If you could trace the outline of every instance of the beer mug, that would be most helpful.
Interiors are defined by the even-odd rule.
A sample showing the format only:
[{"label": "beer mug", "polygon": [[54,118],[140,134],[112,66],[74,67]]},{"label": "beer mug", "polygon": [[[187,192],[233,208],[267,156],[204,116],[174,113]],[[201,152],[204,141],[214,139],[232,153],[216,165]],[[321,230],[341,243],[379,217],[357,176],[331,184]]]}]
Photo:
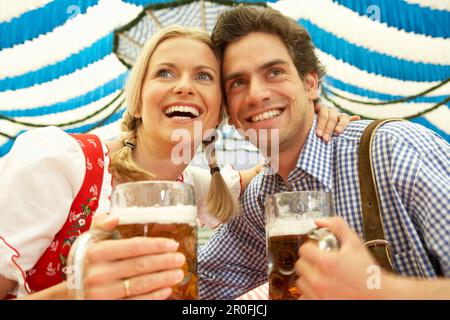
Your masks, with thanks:
[{"label": "beer mug", "polygon": [[318,218],[327,218],[333,216],[333,210],[331,193],[316,191],[303,191],[299,192],[287,192],[275,194],[268,197],[265,203],[266,233],[268,256],[269,300],[294,300],[300,297],[295,284],[297,277],[295,271],[295,263],[299,259],[298,252],[301,245],[308,241],[314,241],[323,251],[334,250],[338,248],[338,242],[332,233],[324,228],[318,228],[313,221]]},{"label": "beer mug", "polygon": [[80,284],[72,292],[72,296],[77,299],[84,299],[83,279],[84,255],[89,244],[106,238],[119,239],[125,239],[135,237],[159,237],[172,238],[179,243],[178,251],[185,255],[186,261],[182,268],[185,276],[182,282],[172,288],[173,292],[169,299],[174,300],[192,300],[198,298],[197,277],[197,209],[195,205],[194,192],[192,186],[172,181],[140,181],[120,184],[115,187],[112,194],[110,214],[119,218],[119,223],[117,227],[111,234],[107,235],[90,231],[81,235],[72,248],[69,258],[69,265],[73,265],[78,272],[74,273],[76,283]]}]

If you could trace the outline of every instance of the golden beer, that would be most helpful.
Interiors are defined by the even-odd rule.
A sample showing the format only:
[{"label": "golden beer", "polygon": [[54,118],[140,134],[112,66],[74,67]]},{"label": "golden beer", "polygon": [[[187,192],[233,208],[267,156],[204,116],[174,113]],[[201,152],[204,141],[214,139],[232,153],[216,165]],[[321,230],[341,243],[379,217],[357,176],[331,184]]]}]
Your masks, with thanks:
[{"label": "golden beer", "polygon": [[269,298],[272,300],[295,300],[299,298],[299,294],[296,288],[295,282],[297,278],[294,268],[296,262],[299,258],[298,254],[298,250],[303,243],[308,239],[307,235],[287,235],[281,236],[270,237],[268,245],[269,257],[272,261],[272,269],[269,274]]},{"label": "golden beer", "polygon": [[298,251],[302,244],[309,239],[308,233],[316,227],[312,220],[297,220],[290,218],[286,218],[273,221],[266,226],[268,246],[268,250],[269,268],[268,272],[269,282],[269,299],[274,300],[296,300],[300,296],[295,283],[298,278],[295,271],[295,264],[299,258]]},{"label": "golden beer", "polygon": [[299,249],[306,241],[314,241],[318,246],[320,250],[329,251],[338,249],[339,245],[337,240],[327,228],[317,228],[314,221],[318,218],[327,218],[333,215],[332,197],[330,192],[316,191],[295,191],[278,193],[268,196],[265,203],[266,236],[267,242],[269,290],[269,299],[274,300],[291,300],[298,299],[301,294],[296,287],[297,276],[295,270],[295,265],[299,257]]},{"label": "golden beer", "polygon": [[171,207],[151,208],[122,208],[115,210],[113,214],[119,217],[119,224],[117,228],[114,232],[114,237],[124,239],[135,237],[163,237],[173,239],[179,243],[178,251],[185,255],[186,261],[182,268],[185,275],[183,281],[179,284],[173,287],[173,293],[169,299],[174,300],[193,300],[198,298],[197,277],[197,242],[196,209],[194,206],[175,206]]}]

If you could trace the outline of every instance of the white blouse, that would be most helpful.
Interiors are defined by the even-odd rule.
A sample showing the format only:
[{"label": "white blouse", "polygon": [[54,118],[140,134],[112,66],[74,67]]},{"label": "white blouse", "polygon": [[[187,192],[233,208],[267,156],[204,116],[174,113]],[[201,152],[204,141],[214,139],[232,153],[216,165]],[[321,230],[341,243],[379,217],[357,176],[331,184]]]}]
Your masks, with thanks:
[{"label": "white blouse", "polygon": [[[33,268],[67,220],[70,208],[83,183],[85,172],[85,158],[82,150],[76,140],[57,127],[47,127],[28,131],[19,136],[9,153],[0,164],[0,275],[18,282],[18,286],[13,294],[19,297],[27,294],[24,285],[24,273]],[[199,223],[211,227],[215,227],[220,223],[206,212],[203,200],[206,195],[211,177],[209,170],[188,166],[178,179],[192,185],[195,191]],[[97,213],[109,211],[112,188],[112,177],[109,171],[109,163],[108,148],[103,144],[105,168]],[[239,198],[241,191],[240,174],[229,165],[225,165],[221,172],[234,197]]]}]

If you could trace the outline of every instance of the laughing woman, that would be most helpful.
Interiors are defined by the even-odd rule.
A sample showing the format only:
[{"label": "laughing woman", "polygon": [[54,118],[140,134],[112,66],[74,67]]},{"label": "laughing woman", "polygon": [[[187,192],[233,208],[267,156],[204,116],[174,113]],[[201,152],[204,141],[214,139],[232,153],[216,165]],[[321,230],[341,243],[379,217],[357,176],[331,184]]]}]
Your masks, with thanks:
[{"label": "laughing woman", "polygon": [[[194,122],[200,122],[204,132],[217,127],[222,118],[221,70],[219,60],[211,48],[211,40],[207,34],[178,27],[170,27],[163,30],[147,43],[133,69],[126,86],[127,110],[124,114],[121,137],[115,141],[101,141],[96,135],[70,135],[55,127],[32,130],[19,136],[0,169],[0,189],[8,191],[0,194],[0,299],[7,297],[55,299],[68,298],[65,282],[66,259],[71,246],[77,237],[91,227],[94,215],[109,211],[112,187],[123,182],[142,180],[171,180],[194,185],[200,221],[213,227],[230,219],[237,213],[236,200],[245,186],[256,172],[258,167],[240,173],[226,165],[219,173],[213,156],[208,159],[212,172],[189,166],[187,161],[173,161],[172,151],[177,142],[171,139],[175,130],[182,129],[194,138]],[[176,246],[171,239],[139,238],[139,243],[144,251],[132,250],[136,243],[128,240],[105,240],[91,247],[91,255],[96,257],[89,262],[87,273],[88,284],[86,296],[93,299],[104,298],[110,299],[131,298],[164,299],[171,295],[171,287],[180,280],[179,276],[184,257],[176,252]],[[332,130],[337,125],[337,116],[335,112],[328,117],[328,108],[322,108],[319,114],[323,129]],[[138,280],[147,285],[127,297],[122,284],[125,277],[132,284]],[[98,227],[110,229],[118,223],[113,217],[102,218]],[[201,142],[191,139],[188,145],[189,154],[194,155]],[[146,262],[146,271],[136,269],[137,260]],[[344,128],[350,119],[345,115],[338,125]]]}]

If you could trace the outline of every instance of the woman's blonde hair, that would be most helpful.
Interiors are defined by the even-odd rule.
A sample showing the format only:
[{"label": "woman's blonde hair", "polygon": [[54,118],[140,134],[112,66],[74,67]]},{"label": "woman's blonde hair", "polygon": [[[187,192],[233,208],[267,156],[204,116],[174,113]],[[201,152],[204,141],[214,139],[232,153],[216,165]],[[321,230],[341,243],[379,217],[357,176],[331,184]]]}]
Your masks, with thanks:
[{"label": "woman's blonde hair", "polygon": [[[127,109],[124,113],[121,128],[121,134],[120,139],[124,146],[112,154],[110,168],[112,175],[121,182],[143,180],[151,180],[154,176],[152,173],[138,166],[134,161],[132,157],[132,151],[137,142],[137,132],[142,123],[141,119],[135,117],[136,112],[141,109],[141,100],[142,86],[144,82],[150,60],[157,48],[159,44],[166,40],[179,37],[197,40],[207,45],[215,55],[221,65],[221,61],[213,50],[212,42],[209,34],[201,30],[192,28],[186,28],[179,26],[170,26],[162,29],[147,42],[143,48],[131,71],[126,83],[125,90]],[[204,201],[208,212],[222,222],[226,222],[236,215],[238,211],[237,201],[233,198],[220,173],[212,171],[212,176],[209,188]],[[214,158],[214,162],[208,160],[211,166],[217,167]],[[222,107],[221,111],[223,115],[224,108]]]},{"label": "woman's blonde hair", "polygon": [[211,179],[207,194],[206,195],[204,200],[206,207],[206,211],[216,218],[222,223],[226,223],[233,218],[239,213],[239,206],[237,200],[234,199],[219,170],[217,163],[215,152],[214,142],[215,138],[209,141],[203,141],[203,150],[206,156],[211,172]]}]

